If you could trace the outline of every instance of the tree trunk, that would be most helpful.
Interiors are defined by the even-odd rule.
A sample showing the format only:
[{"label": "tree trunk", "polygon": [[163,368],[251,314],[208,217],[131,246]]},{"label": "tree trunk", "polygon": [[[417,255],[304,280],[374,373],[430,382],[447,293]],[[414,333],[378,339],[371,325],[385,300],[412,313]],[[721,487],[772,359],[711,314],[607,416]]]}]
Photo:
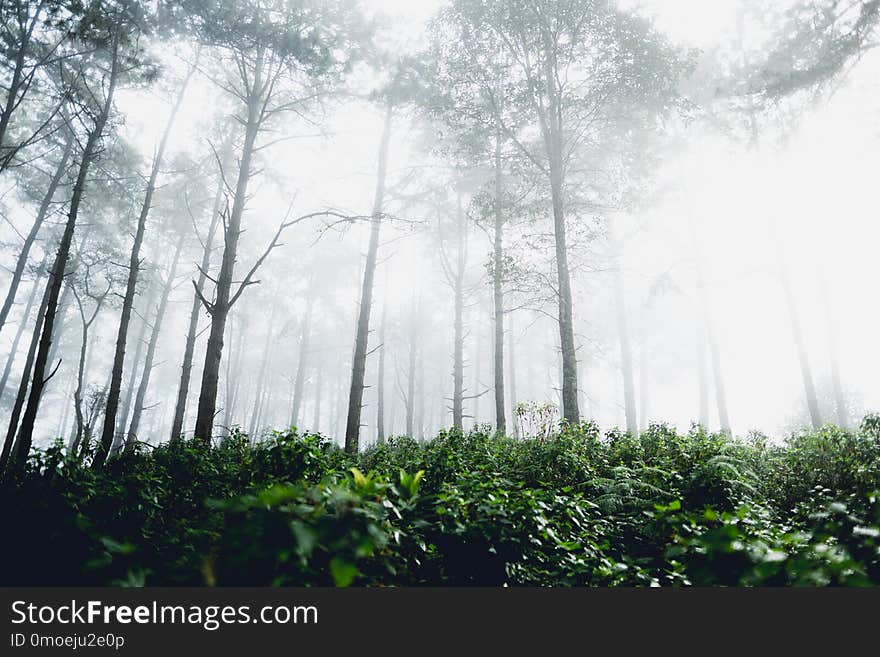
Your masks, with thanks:
[{"label": "tree trunk", "polygon": [[259,427],[258,425],[260,417],[264,391],[266,380],[266,375],[272,344],[272,340],[277,304],[272,304],[272,307],[259,369],[257,377],[257,384],[253,412],[252,411],[249,435],[256,436]]},{"label": "tree trunk", "polygon": [[167,279],[163,288],[157,308],[146,353],[142,375],[136,396],[131,421],[126,439],[125,449],[130,451],[137,441],[140,423],[154,362],[155,353],[170,295],[173,288],[180,256],[186,238],[182,234],[176,245]]},{"label": "tree trunk", "polygon": [[[189,321],[181,370],[181,376],[175,408],[174,418],[172,422],[171,440],[177,440],[182,437],[186,411],[186,406],[192,372],[199,317],[203,308],[197,294],[193,293]],[[218,182],[213,207],[210,225],[204,245],[197,285],[202,290],[207,282],[207,272],[210,266],[213,245],[221,213],[221,204],[223,200],[224,184],[222,176]],[[228,142],[224,152],[223,162],[227,160]]]},{"label": "tree trunk", "polygon": [[76,297],[81,323],[81,339],[75,389],[73,394],[75,417],[75,425],[68,448],[68,457],[75,460],[82,438],[85,425],[85,418],[82,405],[86,370],[86,365],[89,346],[88,340],[90,327],[98,315],[109,290],[104,295],[95,300],[95,307],[90,318],[86,318],[85,310],[79,296]]},{"label": "tree trunk", "polygon": [[0,378],[0,401],[2,399],[15,358],[18,353],[18,349],[21,338],[26,328],[30,323],[32,310],[40,289],[43,276],[48,260],[48,252],[44,257],[42,262],[36,272],[34,281],[28,299],[26,306],[13,339],[3,372]]},{"label": "tree trunk", "polygon": [[[140,321],[140,329],[136,337],[135,352],[131,364],[131,369],[125,397],[120,404],[121,414],[118,421],[110,451],[110,455],[116,455],[123,447],[127,439],[126,430],[128,423],[129,415],[132,409],[137,381],[137,376],[146,341],[148,325],[145,315]],[[144,308],[145,314],[152,303],[152,289],[148,289],[145,293]]]},{"label": "tree trunk", "polygon": [[793,339],[800,368],[804,391],[812,427],[816,429],[821,428],[822,420],[810,364],[796,302],[792,289],[788,272],[782,257],[781,246],[777,241],[777,245],[779,256],[779,276],[792,329]]},{"label": "tree trunk", "polygon": [[618,333],[621,357],[621,368],[623,384],[625,418],[627,432],[634,437],[638,437],[638,425],[635,394],[634,369],[623,286],[622,275],[620,269],[620,252],[615,238],[611,235],[613,228],[608,231],[613,253],[614,263],[612,267],[613,285]]},{"label": "tree trunk", "polygon": [[[247,323],[248,315],[244,314],[240,319],[238,330],[233,348],[233,352],[227,361],[226,374],[226,391],[224,421],[224,428],[228,431],[232,427],[241,386],[242,370],[243,344],[244,337],[247,331]],[[235,325],[230,321],[230,334]]]},{"label": "tree trunk", "polygon": [[[386,345],[385,347],[387,310],[388,303],[387,294],[384,300],[379,332],[379,357],[377,379],[377,440],[378,444],[384,444],[386,439],[385,424],[385,379]],[[387,275],[386,277],[386,292],[387,290]]]},{"label": "tree trunk", "polygon": [[417,359],[416,371],[417,373],[417,385],[415,393],[415,398],[418,406],[414,406],[416,434],[419,440],[425,440],[425,410],[426,406],[429,402],[425,392],[425,386],[424,349],[419,349]]},{"label": "tree trunk", "polygon": [[495,176],[493,263],[494,342],[494,377],[496,430],[502,434],[506,432],[504,394],[504,302],[503,279],[504,270],[503,249],[503,232],[504,220],[501,206],[502,196],[501,143],[500,135],[496,135],[496,139],[494,160]]},{"label": "tree trunk", "polygon": [[414,437],[414,415],[415,393],[416,366],[418,349],[420,313],[421,311],[421,300],[420,298],[417,307],[415,297],[413,295],[412,306],[412,311],[410,317],[412,323],[410,335],[410,340],[408,360],[408,369],[405,417],[405,431],[407,436]]},{"label": "tree trunk", "polygon": [[845,428],[850,428],[851,424],[841,380],[836,346],[837,340],[833,309],[825,277],[820,270],[819,282],[820,290],[822,295],[824,312],[826,323],[827,344],[833,392],[835,403],[837,420],[840,427]]},{"label": "tree trunk", "polygon": [[309,350],[311,317],[313,309],[313,291],[310,284],[305,314],[303,320],[299,344],[299,357],[297,365],[297,371],[294,386],[294,395],[291,413],[291,426],[298,426],[302,402]]},{"label": "tree trunk", "polygon": [[316,368],[315,396],[314,419],[312,424],[311,431],[316,433],[320,433],[321,415],[322,390],[323,386],[323,364],[319,361]]},{"label": "tree trunk", "polygon": [[114,356],[111,378],[100,445],[95,455],[93,466],[98,468],[102,466],[113,445],[124,369],[125,351],[130,321],[141,263],[140,250],[143,242],[146,224],[150,211],[158,177],[172,129],[181,106],[188,86],[195,69],[193,64],[182,84],[166,124],[158,147],[155,154],[139,217],[135,235],[130,255],[128,279],[122,306]]},{"label": "tree trunk", "polygon": [[211,326],[206,348],[194,434],[195,438],[210,442],[213,436],[213,429],[226,322],[233,302],[232,288],[243,214],[247,201],[247,192],[255,146],[262,119],[263,67],[265,52],[258,51],[251,92],[247,99],[247,118],[233,205],[226,226],[221,268],[217,278],[215,298],[210,307]]},{"label": "tree trunk", "polygon": [[511,411],[511,421],[515,438],[520,438],[519,425],[516,415],[516,411],[518,402],[516,388],[516,372],[515,349],[515,344],[514,321],[513,312],[508,312],[508,331],[509,375],[509,403]]},{"label": "tree trunk", "polygon": [[697,324],[698,339],[697,343],[698,357],[699,417],[699,423],[704,429],[708,430],[710,425],[709,410],[709,394],[708,365],[706,356],[707,344],[705,323],[701,312]]},{"label": "tree trunk", "polygon": [[9,460],[18,427],[20,416],[26,400],[29,386],[31,372],[40,340],[40,336],[44,318],[50,296],[51,285],[47,285],[42,296],[41,303],[36,313],[30,344],[23,368],[15,401],[10,412],[10,418],[2,451],[0,455],[0,473],[5,468]]},{"label": "tree trunk", "polygon": [[458,241],[456,264],[453,281],[454,295],[454,334],[453,357],[453,427],[463,428],[463,398],[464,364],[463,360],[464,346],[464,328],[463,324],[464,292],[465,250],[464,239],[464,213],[462,205],[460,192],[457,197],[457,218],[456,237]]},{"label": "tree trunk", "polygon": [[[472,390],[476,391],[480,390],[481,370],[482,327],[481,316],[480,300],[478,299],[475,310],[476,314],[474,325],[475,340],[474,338],[473,381]],[[480,397],[478,393],[473,396],[473,409],[472,416],[474,427],[479,424],[480,412]],[[492,349],[494,354],[494,347]]]},{"label": "tree trunk", "polygon": [[548,94],[548,107],[546,112],[542,112],[541,128],[547,152],[554,227],[555,251],[558,285],[558,317],[562,365],[562,388],[561,393],[563,418],[571,424],[577,424],[579,420],[577,372],[577,364],[573,326],[572,298],[569,269],[567,259],[567,242],[564,209],[564,173],[562,112],[558,95],[557,79],[554,70],[551,48],[545,43],[546,51],[545,81]]},{"label": "tree trunk", "polygon": [[385,191],[387,162],[392,120],[393,108],[389,102],[386,110],[378,157],[377,178],[374,200],[371,216],[371,231],[363,277],[363,282],[357,323],[345,439],[345,451],[352,454],[358,452],[367,353],[369,338],[369,329],[375,271],[376,267]]},{"label": "tree trunk", "polygon": [[649,414],[649,398],[650,388],[648,378],[648,360],[647,337],[643,320],[641,331],[640,366],[640,392],[639,397],[640,405],[639,414],[641,431],[646,431],[649,426],[648,416]]},{"label": "tree trunk", "polygon": [[13,456],[20,465],[27,459],[31,446],[34,426],[43,389],[53,374],[46,375],[48,357],[53,339],[53,332],[59,298],[70,252],[76,224],[89,169],[97,153],[99,143],[111,109],[119,72],[119,45],[121,26],[117,26],[113,41],[112,63],[105,101],[87,138],[72,195],[69,213],[59,246],[55,262],[47,286],[48,296],[39,345],[34,363],[33,381],[18,436],[15,443]]},{"label": "tree trunk", "polygon": [[50,181],[49,185],[40,205],[37,214],[29,232],[25,238],[14,267],[8,291],[0,311],[0,332],[4,327],[15,298],[20,283],[29,258],[30,251],[49,212],[50,206],[67,168],[73,145],[73,137],[68,133],[62,156]]},{"label": "tree trunk", "polygon": [[697,292],[699,301],[699,305],[709,354],[709,362],[712,368],[721,432],[726,435],[731,435],[731,428],[728,414],[725,383],[722,371],[720,352],[705,279],[704,265],[699,241],[693,220],[689,218],[690,229],[692,236],[696,273]]}]

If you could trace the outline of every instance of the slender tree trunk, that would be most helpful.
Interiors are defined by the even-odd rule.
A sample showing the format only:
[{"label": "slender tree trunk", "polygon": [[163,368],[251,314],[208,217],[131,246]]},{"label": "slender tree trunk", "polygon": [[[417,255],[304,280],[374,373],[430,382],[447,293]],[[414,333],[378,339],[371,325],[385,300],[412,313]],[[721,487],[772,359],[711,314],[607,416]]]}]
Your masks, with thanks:
[{"label": "slender tree trunk", "polygon": [[211,326],[206,348],[194,437],[208,442],[212,439],[226,322],[233,302],[232,288],[243,214],[247,201],[247,192],[255,146],[262,119],[263,69],[265,53],[261,50],[256,53],[257,63],[254,70],[252,90],[247,99],[247,118],[233,205],[226,224],[223,254],[220,271],[217,278],[215,299],[210,307]]},{"label": "slender tree trunk", "polygon": [[119,72],[119,44],[122,25],[118,25],[113,39],[111,61],[111,68],[105,100],[86,141],[76,181],[74,185],[68,216],[59,246],[55,262],[47,285],[48,295],[39,346],[34,363],[33,381],[12,455],[19,464],[23,464],[29,454],[40,400],[44,387],[53,374],[46,375],[49,353],[53,340],[53,332],[60,294],[70,252],[79,211],[90,167],[97,154],[98,146],[111,110]]},{"label": "slender tree trunk", "polygon": [[305,379],[308,363],[309,347],[311,328],[311,317],[313,309],[313,291],[310,283],[305,314],[303,320],[299,344],[299,357],[297,365],[297,371],[294,386],[294,394],[293,403],[291,411],[291,426],[298,426],[303,395]]},{"label": "slender tree trunk", "polygon": [[613,236],[613,227],[609,232],[614,261],[612,269],[614,297],[621,357],[621,367],[624,397],[625,420],[627,432],[634,436],[638,436],[638,424],[635,395],[634,368],[623,285],[620,267],[620,251],[616,240]]},{"label": "slender tree trunk", "polygon": [[[131,363],[131,369],[124,399],[120,402],[120,414],[111,447],[110,455],[116,455],[123,447],[127,438],[126,430],[130,413],[132,409],[140,364],[146,342],[148,323],[145,316],[140,319],[140,327],[136,339],[134,356]],[[152,302],[152,288],[147,289],[143,306],[145,315]]]},{"label": "slender tree trunk", "polygon": [[141,209],[130,255],[128,279],[122,306],[114,356],[110,388],[108,395],[101,441],[93,462],[93,467],[100,468],[106,459],[113,445],[123,376],[126,344],[141,263],[140,252],[158,178],[171,132],[195,68],[192,66],[182,84],[166,124],[158,147],[155,154]]},{"label": "slender tree trunk", "polygon": [[319,361],[316,368],[315,397],[314,418],[311,430],[316,433],[320,433],[321,423],[321,410],[323,379],[323,363]]},{"label": "slender tree trunk", "polygon": [[22,411],[27,398],[31,372],[38,349],[43,322],[51,291],[51,285],[47,284],[43,294],[42,299],[35,318],[29,347],[23,368],[15,401],[12,408],[2,451],[0,455],[0,473],[6,467],[12,450]]},{"label": "slender tree trunk", "polygon": [[781,246],[777,243],[779,250],[779,276],[791,324],[793,339],[799,364],[805,396],[812,426],[815,430],[822,426],[822,420],[810,364],[796,302],[792,289],[789,275],[781,254]]},{"label": "slender tree trunk", "polygon": [[30,255],[30,251],[47,216],[54,197],[66,171],[73,146],[73,137],[68,133],[62,156],[50,181],[49,185],[40,205],[34,221],[23,243],[15,264],[7,293],[0,311],[0,332],[5,325]]},{"label": "slender tree trunk", "polygon": [[457,220],[456,237],[458,241],[456,264],[453,281],[454,295],[454,334],[453,357],[453,427],[463,428],[463,402],[464,364],[463,360],[464,346],[464,328],[463,324],[464,294],[465,249],[464,238],[464,213],[462,205],[460,192],[457,198]]},{"label": "slender tree trunk", "polygon": [[579,401],[581,410],[585,418],[590,419],[594,419],[594,411],[592,406],[589,388],[589,381],[586,373],[587,369],[588,355],[587,342],[586,339],[581,345],[582,352],[578,362]]},{"label": "slender tree trunk", "polygon": [[[481,310],[479,300],[478,300],[476,309],[474,359],[473,391],[479,391],[481,378],[481,362],[482,333]],[[473,418],[474,426],[479,425],[480,411],[480,395],[476,392],[473,397]],[[492,349],[494,354],[494,346]]]},{"label": "slender tree trunk", "polygon": [[514,316],[513,312],[508,312],[508,336],[509,344],[508,348],[509,358],[509,401],[511,412],[511,421],[513,428],[514,436],[520,438],[519,425],[517,421],[516,412],[518,401],[516,387],[516,376],[515,345],[514,320]]},{"label": "slender tree trunk", "polygon": [[567,243],[564,207],[564,172],[562,112],[558,95],[557,79],[554,70],[554,61],[549,43],[545,43],[546,67],[544,74],[548,95],[548,107],[546,112],[542,112],[541,128],[548,157],[550,186],[554,226],[555,250],[558,285],[558,318],[562,364],[562,413],[564,420],[576,425],[579,421],[577,373],[577,364],[573,325],[572,295],[567,255]]},{"label": "slender tree trunk", "polygon": [[251,417],[250,431],[250,435],[254,436],[258,432],[261,407],[266,380],[266,375],[272,344],[272,339],[274,332],[274,326],[277,304],[272,304],[272,309],[268,326],[257,377],[257,384],[254,407]]},{"label": "slender tree trunk", "polygon": [[95,307],[91,316],[88,320],[80,297],[76,297],[81,323],[81,338],[75,389],[73,394],[75,417],[75,425],[68,448],[68,456],[73,460],[76,456],[82,439],[85,423],[85,418],[82,406],[87,358],[89,347],[89,330],[100,311],[109,290],[102,296],[95,300]]},{"label": "slender tree trunk", "polygon": [[18,352],[19,344],[22,336],[26,328],[30,323],[33,306],[38,296],[41,285],[44,272],[48,261],[48,252],[44,257],[42,262],[36,272],[35,277],[24,312],[18,325],[2,375],[0,378],[0,399],[2,399],[15,358]]},{"label": "slender tree trunk", "polygon": [[408,361],[408,369],[406,403],[405,416],[405,427],[406,435],[410,437],[414,437],[414,416],[415,394],[416,366],[417,360],[419,333],[419,327],[421,307],[421,298],[416,306],[415,296],[413,296],[411,319],[412,324],[411,328]]},{"label": "slender tree trunk", "polygon": [[[384,444],[386,439],[385,422],[385,377],[386,347],[385,343],[386,335],[386,328],[387,310],[388,302],[386,293],[386,297],[383,301],[383,307],[379,332],[379,357],[377,379],[377,440],[378,444]],[[387,275],[386,277],[386,291],[387,289]]]},{"label": "slender tree trunk", "polygon": [[[181,376],[172,424],[171,440],[177,440],[182,437],[186,411],[186,406],[193,366],[196,339],[199,319],[202,309],[202,304],[197,294],[193,293],[188,327],[181,370]],[[210,266],[212,250],[221,213],[221,204],[223,200],[224,184],[222,176],[218,182],[214,201],[209,229],[205,240],[197,286],[203,290],[207,281],[207,272]],[[224,163],[228,158],[228,142],[224,149]]]},{"label": "slender tree trunk", "polygon": [[[71,303],[71,292],[72,286],[68,284],[63,286],[63,290],[58,303],[55,324],[55,334],[59,336],[64,335],[67,323],[67,316]],[[60,340],[55,340],[52,344],[49,353],[47,363],[55,363],[60,347]]]},{"label": "slender tree trunk", "polygon": [[708,365],[706,355],[707,348],[706,329],[704,320],[701,312],[698,317],[697,326],[698,339],[697,343],[698,361],[699,415],[699,423],[704,429],[708,430],[710,425],[709,410],[709,388]]},{"label": "slender tree trunk", "polygon": [[[244,337],[247,332],[248,320],[248,314],[243,314],[239,321],[238,329],[233,347],[233,352],[227,361],[226,374],[226,392],[224,422],[224,428],[228,431],[233,424],[241,387],[242,372],[243,346]],[[234,325],[230,322],[230,334]]]},{"label": "slender tree trunk", "polygon": [[419,440],[424,440],[425,436],[425,411],[426,405],[430,403],[426,396],[425,387],[424,349],[419,349],[417,359],[417,388],[415,395],[418,404],[414,409],[416,415],[415,422],[417,429],[416,433]]},{"label": "slender tree trunk", "polygon": [[721,432],[726,435],[731,435],[731,427],[727,408],[726,389],[722,369],[719,347],[707,289],[705,279],[704,263],[696,228],[692,219],[688,217],[692,237],[696,274],[697,291],[701,316],[708,348],[709,360],[712,368]]},{"label": "slender tree trunk", "polygon": [[70,411],[73,388],[73,381],[71,380],[67,385],[67,393],[62,395],[62,403],[64,410],[63,414],[61,416],[53,438],[56,439],[60,439],[66,434],[66,428],[68,424]]},{"label": "slender tree trunk", "polygon": [[180,255],[186,239],[182,234],[175,247],[167,279],[163,288],[157,308],[148,344],[142,373],[134,404],[131,421],[126,439],[125,450],[131,450],[137,441],[141,418],[154,364],[154,360],[162,325],[177,272]]},{"label": "slender tree trunk", "polygon": [[823,301],[823,306],[826,324],[827,344],[833,392],[835,401],[837,421],[841,428],[850,428],[851,424],[841,380],[837,351],[836,329],[832,304],[828,289],[827,281],[820,270],[819,285]]},{"label": "slender tree trunk", "polygon": [[503,324],[504,314],[504,295],[503,284],[504,270],[503,247],[503,235],[504,219],[502,209],[502,196],[501,139],[499,133],[496,137],[494,160],[495,177],[493,260],[493,291],[494,313],[494,377],[496,430],[501,433],[506,433],[504,397],[504,328]]},{"label": "slender tree trunk", "polygon": [[349,453],[357,453],[359,446],[359,439],[370,325],[373,289],[385,192],[387,163],[393,111],[393,106],[389,103],[386,110],[378,157],[377,178],[371,221],[371,231],[363,277],[363,282],[357,323],[345,439],[345,450]]},{"label": "slender tree trunk", "polygon": [[640,406],[639,414],[641,431],[646,431],[649,427],[648,414],[649,416],[649,398],[650,388],[648,380],[648,349],[647,336],[643,320],[641,331],[640,366],[640,392],[639,396]]}]

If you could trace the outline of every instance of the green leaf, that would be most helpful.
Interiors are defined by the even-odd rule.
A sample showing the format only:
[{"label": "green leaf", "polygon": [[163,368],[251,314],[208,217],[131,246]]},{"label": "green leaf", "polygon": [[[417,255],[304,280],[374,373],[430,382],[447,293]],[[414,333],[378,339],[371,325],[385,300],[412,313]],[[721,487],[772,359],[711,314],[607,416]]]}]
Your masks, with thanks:
[{"label": "green leaf", "polygon": [[[333,557],[330,562],[330,567],[331,575],[334,581],[335,586],[340,587],[345,587],[350,586],[354,579],[358,575],[358,571],[355,565],[345,560],[338,557]],[[356,470],[354,467],[352,470]]]}]

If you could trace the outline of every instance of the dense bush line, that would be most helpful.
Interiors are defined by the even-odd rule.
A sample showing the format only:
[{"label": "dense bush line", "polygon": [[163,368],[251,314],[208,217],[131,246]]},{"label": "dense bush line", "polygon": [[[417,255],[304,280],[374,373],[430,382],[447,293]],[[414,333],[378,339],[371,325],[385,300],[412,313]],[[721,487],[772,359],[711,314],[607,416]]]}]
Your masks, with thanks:
[{"label": "dense bush line", "polygon": [[833,427],[797,435],[778,446],[757,435],[740,441],[694,428],[686,436],[659,424],[637,438],[614,430],[603,437],[594,424],[585,423],[542,439],[517,440],[483,431],[448,431],[425,443],[399,437],[351,459],[320,436],[285,432],[252,446],[246,436],[235,435],[213,449],[195,441],[182,441],[121,456],[97,472],[86,462],[67,463],[59,446],[35,454],[24,472],[8,473],[0,486],[4,532],[0,565],[2,584],[235,585],[873,585],[880,581],[880,421],[869,416],[856,433]]}]

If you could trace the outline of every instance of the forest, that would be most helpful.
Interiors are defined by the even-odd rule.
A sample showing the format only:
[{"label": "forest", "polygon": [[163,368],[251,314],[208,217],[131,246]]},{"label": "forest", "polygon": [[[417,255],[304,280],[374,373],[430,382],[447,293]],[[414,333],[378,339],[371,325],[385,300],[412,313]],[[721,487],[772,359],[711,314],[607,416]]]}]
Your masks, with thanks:
[{"label": "forest", "polygon": [[875,185],[880,158],[880,2],[873,0],[68,0],[0,0],[0,432],[0,585],[505,586],[870,586],[880,584],[880,352],[877,343]]}]

